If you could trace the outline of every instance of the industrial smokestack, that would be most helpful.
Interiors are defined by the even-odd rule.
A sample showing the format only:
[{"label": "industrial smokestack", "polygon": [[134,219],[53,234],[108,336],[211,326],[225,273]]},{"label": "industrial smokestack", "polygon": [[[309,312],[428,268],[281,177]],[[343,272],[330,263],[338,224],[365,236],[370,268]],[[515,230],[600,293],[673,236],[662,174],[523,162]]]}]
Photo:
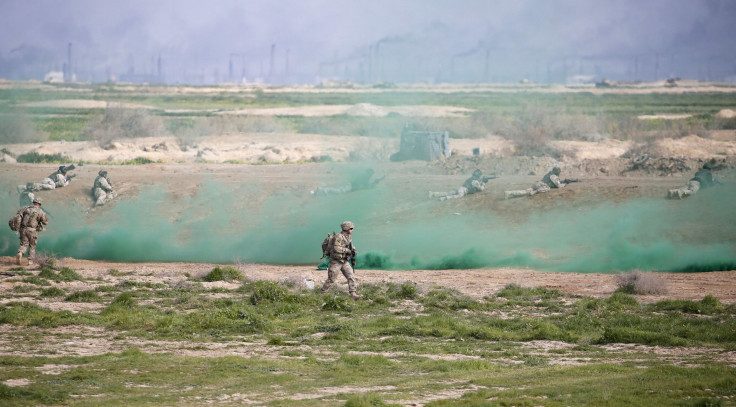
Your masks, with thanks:
[{"label": "industrial smokestack", "polygon": [[66,69],[64,72],[64,81],[67,82],[71,82],[72,80],[72,43],[70,43],[72,42],[68,43],[68,47],[67,60]]},{"label": "industrial smokestack", "polygon": [[270,83],[273,80],[275,72],[275,44],[272,44],[271,49],[270,59],[269,74],[268,73]]}]

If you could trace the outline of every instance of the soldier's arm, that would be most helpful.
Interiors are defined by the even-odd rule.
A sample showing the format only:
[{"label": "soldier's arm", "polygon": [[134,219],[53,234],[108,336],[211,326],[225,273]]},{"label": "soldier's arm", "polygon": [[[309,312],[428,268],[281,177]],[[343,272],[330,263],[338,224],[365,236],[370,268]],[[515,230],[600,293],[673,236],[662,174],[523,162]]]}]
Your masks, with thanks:
[{"label": "soldier's arm", "polygon": [[113,189],[110,183],[109,183],[107,179],[103,178],[102,178],[100,183],[102,188],[107,192],[111,192]]},{"label": "soldier's arm", "polygon": [[562,183],[557,175],[553,175],[551,176],[550,177],[551,182],[552,181],[556,188],[562,188],[567,184]]}]

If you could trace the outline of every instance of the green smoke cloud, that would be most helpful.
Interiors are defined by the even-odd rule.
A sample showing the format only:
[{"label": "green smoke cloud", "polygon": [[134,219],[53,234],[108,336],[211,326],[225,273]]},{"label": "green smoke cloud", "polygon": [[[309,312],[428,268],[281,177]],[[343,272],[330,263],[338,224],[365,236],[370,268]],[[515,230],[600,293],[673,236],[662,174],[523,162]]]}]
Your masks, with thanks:
[{"label": "green smoke cloud", "polygon": [[[91,212],[77,206],[47,205],[53,215],[48,229],[40,234],[38,250],[54,252],[57,256],[118,261],[184,261],[225,263],[237,261],[278,264],[317,264],[321,255],[319,245],[328,232],[339,231],[339,223],[349,219],[357,224],[353,241],[359,250],[358,267],[389,269],[453,269],[488,267],[527,267],[545,270],[580,272],[613,272],[632,269],[674,271],[701,271],[736,268],[736,211],[731,207],[736,198],[736,188],[730,185],[704,190],[688,200],[678,201],[645,198],[618,203],[605,202],[588,208],[566,206],[561,198],[559,207],[529,214],[525,219],[512,219],[510,215],[491,208],[458,214],[450,212],[446,202],[426,201],[381,184],[375,189],[322,197],[309,195],[307,191],[282,188],[269,193],[260,183],[235,187],[206,179],[192,196],[176,196],[159,188],[152,187]],[[4,227],[0,234],[0,247],[3,255],[14,255],[18,244],[17,236]],[[8,219],[17,208],[17,195],[9,194],[0,199]],[[348,179],[365,168],[351,168],[343,177]]]}]

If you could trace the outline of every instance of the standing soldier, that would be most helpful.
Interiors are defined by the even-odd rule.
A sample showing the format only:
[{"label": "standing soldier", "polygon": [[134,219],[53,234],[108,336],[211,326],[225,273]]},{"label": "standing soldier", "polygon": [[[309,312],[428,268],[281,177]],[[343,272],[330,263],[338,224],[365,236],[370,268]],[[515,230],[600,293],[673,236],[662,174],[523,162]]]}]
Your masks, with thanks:
[{"label": "standing soldier", "polygon": [[357,301],[363,297],[356,293],[356,285],[353,268],[356,254],[356,249],[352,244],[352,240],[351,236],[354,229],[354,224],[348,220],[340,224],[342,232],[334,236],[334,243],[328,248],[329,256],[328,277],[321,289],[322,294],[325,294],[329,288],[334,283],[339,271],[344,275],[348,283],[348,289],[352,298]]},{"label": "standing soldier", "polygon": [[707,188],[719,183],[721,182],[714,178],[711,172],[713,163],[715,161],[712,160],[705,163],[702,168],[695,173],[694,177],[690,179],[686,185],[678,189],[673,189],[668,191],[668,199],[683,199],[698,192],[702,188]]},{"label": "standing soldier", "polygon": [[576,182],[576,180],[568,180],[562,181],[559,177],[561,171],[560,167],[556,166],[542,178],[542,180],[538,181],[529,188],[525,190],[517,190],[505,191],[505,199],[528,195],[532,196],[538,193],[547,192],[553,188],[562,188],[569,182]]},{"label": "standing soldier", "polygon": [[20,241],[20,245],[16,257],[16,264],[20,265],[23,256],[27,249],[29,249],[28,260],[35,258],[37,239],[37,232],[42,231],[44,225],[48,225],[48,218],[46,214],[41,208],[42,202],[40,197],[35,197],[32,202],[33,206],[29,207],[21,208],[22,214],[22,218],[19,229]]},{"label": "standing soldier", "polygon": [[110,180],[107,176],[107,171],[101,170],[95,180],[93,185],[92,192],[95,199],[95,205],[99,206],[103,205],[114,198],[113,188]]}]

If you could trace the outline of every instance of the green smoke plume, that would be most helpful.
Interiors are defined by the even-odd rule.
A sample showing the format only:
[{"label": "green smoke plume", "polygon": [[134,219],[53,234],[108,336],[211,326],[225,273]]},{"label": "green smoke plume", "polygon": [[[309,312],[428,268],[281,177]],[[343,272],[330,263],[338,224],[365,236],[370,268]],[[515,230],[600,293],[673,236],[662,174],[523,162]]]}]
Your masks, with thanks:
[{"label": "green smoke plume", "polygon": [[[671,271],[706,271],[716,269],[733,269],[736,264],[736,214],[731,205],[736,201],[736,187],[730,185],[703,190],[690,199],[679,201],[643,198],[619,203],[604,202],[587,208],[567,207],[561,198],[559,207],[529,214],[525,219],[511,219],[508,214],[490,209],[455,214],[445,209],[447,203],[413,197],[382,184],[375,189],[330,196],[312,196],[307,191],[282,188],[270,193],[259,183],[235,187],[206,179],[193,196],[180,196],[152,187],[88,213],[87,208],[50,202],[43,206],[53,213],[49,227],[40,234],[38,250],[53,252],[56,256],[117,261],[182,261],[227,263],[235,261],[278,264],[318,264],[321,253],[319,245],[328,232],[339,231],[340,222],[350,220],[356,223],[354,242],[358,250],[358,267],[386,269],[453,269],[488,267],[526,267],[545,270],[580,272],[613,272],[633,269]],[[14,255],[18,244],[17,235],[3,227],[0,240],[3,255]],[[7,219],[17,209],[17,195],[9,194],[1,198]],[[343,175],[346,180],[364,168],[351,168]]]}]

